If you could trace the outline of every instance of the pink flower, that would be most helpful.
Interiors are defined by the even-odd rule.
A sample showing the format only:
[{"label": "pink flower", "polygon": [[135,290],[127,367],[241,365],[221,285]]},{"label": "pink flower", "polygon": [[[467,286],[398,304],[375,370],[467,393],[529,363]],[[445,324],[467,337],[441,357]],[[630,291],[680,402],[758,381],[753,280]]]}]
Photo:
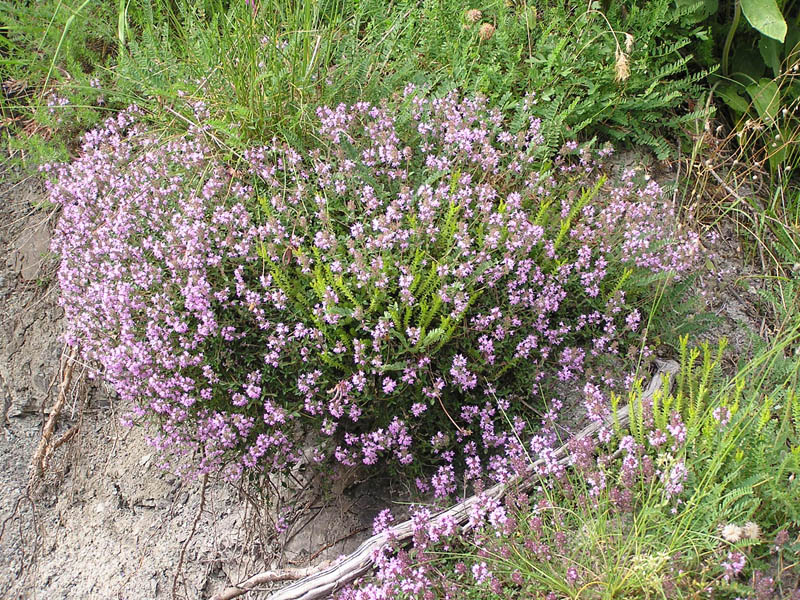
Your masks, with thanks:
[{"label": "pink flower", "polygon": [[383,381],[383,390],[386,395],[390,395],[395,389],[397,384],[395,380],[389,377],[385,377]]}]

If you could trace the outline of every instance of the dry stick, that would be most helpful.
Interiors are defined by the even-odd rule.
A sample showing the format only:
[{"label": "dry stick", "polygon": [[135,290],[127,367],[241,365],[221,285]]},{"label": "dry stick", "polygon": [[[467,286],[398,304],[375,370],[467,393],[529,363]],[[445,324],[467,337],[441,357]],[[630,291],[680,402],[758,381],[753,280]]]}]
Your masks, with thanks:
[{"label": "dry stick", "polygon": [[[277,591],[270,596],[268,600],[316,600],[326,597],[343,586],[368,573],[373,567],[374,557],[390,543],[404,542],[413,536],[414,524],[408,520],[369,538],[355,551],[340,562],[330,567],[322,565],[310,569],[309,574],[302,575],[307,569],[266,571],[254,575],[239,584],[226,588],[211,600],[231,600],[244,594],[262,584],[286,579],[286,575],[294,573],[297,579],[304,578]],[[522,486],[524,490],[533,485],[532,475],[535,468],[542,463],[541,459],[534,462],[523,475],[504,483],[497,484],[480,494],[469,498],[436,515],[431,520],[432,526],[446,519],[454,519],[459,524],[467,521],[471,508],[489,498],[500,499],[511,486]],[[657,371],[641,398],[650,400],[663,386],[666,381],[669,386],[680,368],[676,361],[658,361]],[[573,439],[582,439],[597,432],[602,424],[594,423],[581,430]],[[568,464],[569,459],[566,443],[554,452],[559,464]],[[628,405],[618,410],[614,418],[621,425],[628,422]]]},{"label": "dry stick", "polygon": [[41,439],[32,461],[32,470],[29,482],[29,488],[33,486],[43,475],[48,457],[54,449],[50,442],[56,423],[65,403],[70,389],[77,351],[77,347],[73,345],[68,354],[62,353],[60,369],[60,381],[58,397],[51,408],[50,414],[43,430]]}]

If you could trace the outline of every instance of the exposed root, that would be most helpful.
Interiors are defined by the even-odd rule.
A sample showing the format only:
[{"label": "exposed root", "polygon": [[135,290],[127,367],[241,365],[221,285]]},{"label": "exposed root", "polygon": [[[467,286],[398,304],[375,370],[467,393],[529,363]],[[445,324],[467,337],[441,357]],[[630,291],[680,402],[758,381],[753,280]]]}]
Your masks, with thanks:
[{"label": "exposed root", "polygon": [[46,469],[48,461],[53,451],[67,441],[77,433],[77,429],[72,429],[53,443],[51,441],[56,424],[69,395],[77,356],[77,347],[71,347],[68,353],[62,353],[59,375],[60,381],[58,396],[50,410],[50,414],[43,430],[41,439],[32,460],[30,477],[27,486],[29,490],[33,490],[41,479]]},{"label": "exposed root", "polygon": [[180,555],[179,560],[173,580],[172,585],[172,596],[173,600],[177,600],[177,592],[178,580],[182,573],[182,569],[185,558],[186,551],[196,532],[197,527],[205,507],[206,493],[208,481],[208,473],[203,476],[200,502],[197,513],[194,520],[190,534],[184,543]]},{"label": "exposed root", "polygon": [[[336,564],[327,563],[303,569],[287,569],[266,571],[252,576],[241,583],[226,588],[214,596],[211,600],[229,600],[241,596],[265,583],[301,579],[269,595],[269,600],[317,600],[324,598],[372,570],[375,556],[391,543],[402,543],[412,538],[414,525],[409,519],[366,540],[358,549]],[[472,507],[488,498],[501,498],[510,489],[527,489],[536,483],[532,476],[535,468],[541,461],[535,461],[525,474],[506,483],[497,484],[477,496],[472,496],[433,517],[431,523],[436,523],[446,519],[462,524],[467,521]],[[658,361],[658,370],[642,395],[643,398],[651,398],[666,385],[671,384],[680,367],[675,361]],[[566,443],[554,452],[559,464],[568,465],[569,459]],[[596,433],[600,425],[594,422],[577,434],[573,439],[581,439]],[[614,418],[621,426],[628,422],[628,406],[617,411]]]}]

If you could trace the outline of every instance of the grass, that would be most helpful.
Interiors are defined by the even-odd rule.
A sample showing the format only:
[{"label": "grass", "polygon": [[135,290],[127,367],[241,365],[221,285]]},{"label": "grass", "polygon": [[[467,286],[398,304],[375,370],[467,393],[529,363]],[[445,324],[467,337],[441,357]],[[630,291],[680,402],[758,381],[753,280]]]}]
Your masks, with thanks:
[{"label": "grass", "polygon": [[[633,4],[630,11],[566,8],[557,4],[486,2],[476,23],[467,22],[463,4],[454,0],[421,3],[404,0],[388,5],[379,0],[305,2],[258,1],[256,11],[246,2],[163,0],[157,2],[85,0],[74,5],[51,0],[30,5],[0,1],[0,13],[8,24],[4,79],[28,79],[31,94],[24,98],[7,98],[3,110],[7,118],[19,118],[30,129],[31,122],[70,138],[103,115],[89,100],[91,78],[101,81],[106,107],[119,108],[134,102],[150,109],[154,119],[170,118],[164,107],[174,106],[178,92],[203,101],[213,113],[210,123],[229,148],[278,136],[295,144],[309,140],[315,108],[322,104],[376,100],[401,91],[409,81],[440,93],[453,88],[486,95],[505,110],[518,107],[522,97],[533,90],[538,96],[526,109],[544,120],[548,146],[555,151],[566,137],[581,135],[649,145],[663,158],[670,153],[666,137],[677,137],[695,113],[683,110],[685,98],[701,95],[702,71],[691,72],[687,38],[672,31],[683,13],[671,11],[670,0],[656,0],[644,11]],[[70,100],[70,119],[80,125],[72,132],[54,126],[43,108],[52,91]],[[481,39],[481,25],[494,26],[492,37]],[[619,77],[620,60],[626,64],[627,75]]]},{"label": "grass", "polygon": [[[649,13],[636,2],[598,3],[589,10],[579,3],[485,1],[474,24],[466,19],[464,3],[452,1],[329,0],[320,2],[244,1],[136,0],[20,3],[0,0],[0,71],[4,88],[0,116],[9,156],[29,168],[75,155],[79,136],[109,114],[135,102],[147,110],[148,118],[168,131],[180,131],[194,122],[182,98],[206,106],[209,136],[232,163],[247,144],[277,138],[305,148],[317,143],[312,132],[317,106],[391,97],[411,81],[436,93],[454,89],[486,95],[497,107],[545,119],[548,146],[555,150],[569,137],[647,147],[663,159],[690,148],[679,190],[685,211],[709,229],[730,228],[744,244],[744,259],[760,273],[762,310],[770,324],[771,338],[753,356],[735,357],[739,370],[726,378],[719,369],[721,356],[706,349],[694,354],[685,338],[680,347],[683,364],[680,387],[662,402],[661,426],[665,428],[671,407],[683,414],[688,430],[686,446],[660,467],[667,472],[680,457],[690,473],[681,505],[666,500],[658,477],[636,488],[632,510],[621,513],[608,489],[588,503],[592,485],[581,475],[570,474],[566,487],[541,485],[548,525],[541,532],[519,529],[520,540],[543,536],[557,551],[553,560],[541,560],[515,538],[496,543],[483,559],[507,580],[518,571],[526,582],[525,594],[552,592],[567,598],[694,598],[713,586],[718,597],[790,597],[800,549],[798,542],[774,543],[775,536],[787,529],[795,539],[800,525],[800,399],[797,382],[800,371],[800,185],[795,177],[800,151],[795,72],[789,69],[772,79],[787,110],[775,111],[758,96],[727,122],[712,114],[716,89],[690,57],[701,51],[702,31],[685,25],[687,14],[665,0],[652,2]],[[749,521],[759,524],[762,536],[730,542],[721,536],[724,525]],[[478,560],[479,548],[466,546],[438,557],[441,566]],[[746,570],[726,580],[723,565],[732,551],[747,557]],[[453,576],[471,597],[499,597],[498,593]],[[714,415],[717,409],[731,410],[731,423],[720,429]],[[774,596],[766,592],[762,576],[773,577]],[[634,423],[628,434],[640,437],[646,426]],[[492,24],[493,35],[480,37],[481,24]],[[619,476],[619,464],[610,462],[609,475]],[[568,544],[557,542],[558,533],[570,535]],[[529,507],[519,517],[527,521],[534,512]]]}]

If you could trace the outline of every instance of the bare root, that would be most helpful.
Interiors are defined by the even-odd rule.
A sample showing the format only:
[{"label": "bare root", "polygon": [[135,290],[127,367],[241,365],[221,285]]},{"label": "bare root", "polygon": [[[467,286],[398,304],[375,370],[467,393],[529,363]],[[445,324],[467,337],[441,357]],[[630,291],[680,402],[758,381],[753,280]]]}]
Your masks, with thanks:
[{"label": "bare root", "polygon": [[72,385],[72,381],[77,355],[77,347],[71,347],[68,353],[66,351],[62,353],[59,374],[60,382],[58,395],[52,407],[47,421],[44,427],[40,441],[31,463],[31,472],[27,489],[32,490],[41,479],[46,469],[48,461],[53,451],[74,436],[78,429],[73,428],[53,443],[51,442],[56,424],[66,402]]}]

